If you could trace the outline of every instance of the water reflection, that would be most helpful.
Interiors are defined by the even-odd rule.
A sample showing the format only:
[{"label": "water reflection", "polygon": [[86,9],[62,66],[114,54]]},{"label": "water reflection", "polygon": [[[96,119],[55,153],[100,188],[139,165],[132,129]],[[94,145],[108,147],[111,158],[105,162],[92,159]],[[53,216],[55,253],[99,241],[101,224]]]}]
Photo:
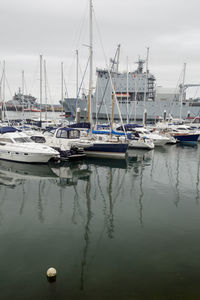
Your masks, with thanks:
[{"label": "water reflection", "polygon": [[[143,184],[143,175],[145,167],[149,165],[152,157],[152,151],[131,150],[129,153],[127,160],[122,161],[102,159],[86,159],[85,162],[91,168],[92,175],[86,183],[85,193],[87,210],[84,228],[84,241],[82,258],[81,263],[80,288],[83,291],[85,287],[85,275],[88,258],[87,257],[91,241],[90,237],[91,233],[91,223],[93,216],[92,205],[97,198],[102,201],[102,212],[104,217],[104,221],[102,229],[99,234],[98,245],[103,237],[104,231],[109,239],[115,239],[115,208],[118,202],[123,202],[123,199],[128,195],[135,198],[138,202],[139,208],[139,222],[142,228],[143,226],[143,203],[142,203],[144,195]],[[131,183],[130,176],[131,174],[139,179],[139,192],[137,186],[134,192],[129,194],[128,188],[131,192],[134,185],[135,179]],[[94,202],[90,200],[94,198]],[[73,219],[74,221],[74,214]]]},{"label": "water reflection", "polygon": [[77,184],[79,180],[88,181],[90,174],[91,176],[91,170],[90,172],[89,166],[82,162],[67,162],[69,163],[61,164],[57,164],[51,165],[51,170],[54,174],[55,176],[59,178],[59,180],[57,183],[58,185],[63,186],[77,185]]},{"label": "water reflection", "polygon": [[[29,193],[26,186],[27,182],[36,182],[35,189],[38,213],[38,219],[40,223],[45,223],[44,203],[48,198],[47,194],[50,186],[56,186],[59,193],[59,209],[61,214],[63,211],[63,203],[66,198],[66,187],[72,186],[74,190],[73,197],[73,207],[71,220],[73,224],[77,224],[79,217],[84,223],[84,215],[80,199],[82,196],[81,186],[78,186],[78,182],[85,182],[85,195],[87,207],[87,220],[85,224],[85,243],[89,243],[89,227],[92,215],[91,210],[91,199],[101,199],[103,205],[102,210],[104,217],[104,225],[108,238],[113,239],[115,227],[114,209],[117,201],[123,201],[126,195],[127,191],[126,181],[130,175],[138,177],[140,181],[139,186],[140,189],[139,194],[134,192],[135,184],[135,178],[130,185],[130,192],[135,199],[137,194],[139,207],[139,218],[141,226],[143,225],[143,218],[142,213],[143,207],[142,202],[144,194],[143,187],[143,173],[145,166],[149,164],[152,156],[152,151],[131,150],[128,154],[127,160],[87,159],[81,162],[71,162],[60,164],[38,165],[16,163],[7,161],[0,161],[0,184],[13,189],[20,185],[22,186],[21,191],[19,214],[23,215],[25,206]],[[85,266],[84,259],[82,265]],[[3,191],[6,193],[6,189]]]},{"label": "water reflection", "polygon": [[128,160],[122,159],[123,160],[117,159],[99,158],[86,158],[84,161],[86,164],[91,166],[92,165],[100,167],[106,167],[118,169],[126,169],[128,164]]},{"label": "water reflection", "polygon": [[[143,217],[143,199],[144,195],[143,182],[144,172],[146,167],[151,165],[154,157],[154,150],[148,150],[132,149],[128,151],[129,155],[129,167],[134,177],[139,178],[139,185],[138,193],[134,194],[139,195],[134,198],[138,201],[138,210],[140,226],[142,227],[144,226]],[[131,195],[135,193],[133,192],[137,189],[134,184],[136,182],[134,179],[133,184],[131,191]]]},{"label": "water reflection", "polygon": [[[47,200],[48,196],[48,191],[51,185],[59,188],[59,198],[60,202],[59,206],[60,212],[62,212],[63,206],[63,200],[66,186],[74,186],[75,193],[74,198],[74,214],[73,218],[75,223],[75,218],[76,210],[80,208],[78,203],[79,191],[77,191],[75,187],[78,183],[79,180],[88,182],[91,173],[90,169],[88,165],[81,162],[68,163],[60,164],[38,165],[30,164],[25,164],[14,162],[5,161],[1,160],[0,163],[0,186],[2,186],[1,191],[1,197],[0,208],[5,201],[7,197],[8,192],[7,188],[15,189],[18,185],[22,187],[20,192],[21,196],[19,196],[20,205],[19,210],[19,214],[22,215],[24,211],[24,207],[26,202],[29,197],[34,198],[37,203],[38,215],[38,219],[40,223],[44,223],[45,219],[44,214],[44,204],[43,202]],[[30,186],[34,186],[34,195],[36,192],[36,196],[33,195],[31,196],[28,189],[28,183]],[[0,218],[3,218],[2,214],[0,209]],[[2,189],[4,185],[5,189]]]},{"label": "water reflection", "polygon": [[0,160],[0,185],[4,185],[13,188],[17,185],[21,184],[26,180],[31,179],[35,180],[43,178],[47,179],[49,178],[56,177],[54,173],[48,165],[43,165],[25,164]]},{"label": "water reflection", "polygon": [[196,187],[196,203],[199,204],[200,193],[199,189],[200,175],[200,158],[199,156],[197,168],[197,172]]},{"label": "water reflection", "polygon": [[179,184],[180,164],[180,149],[178,149],[177,153],[177,157],[176,172],[176,185],[175,183],[176,191],[176,197],[174,202],[177,207],[180,201],[180,195],[179,186],[180,182]]},{"label": "water reflection", "polygon": [[144,196],[143,187],[143,172],[144,168],[145,167],[141,166],[140,179],[140,187],[139,202],[139,218],[141,226],[142,228],[143,226],[143,205],[142,201]]},{"label": "water reflection", "polygon": [[21,216],[23,213],[25,202],[26,195],[25,190],[24,184],[22,184],[22,200],[19,212]]},{"label": "water reflection", "polygon": [[[177,286],[178,282],[171,270],[178,270],[180,264],[190,257],[190,248],[186,253],[187,243],[183,241],[188,240],[188,245],[193,243],[194,234],[199,226],[199,212],[196,208],[195,200],[199,201],[199,186],[200,166],[199,153],[188,151],[179,147],[167,147],[163,150],[149,151],[134,150],[129,152],[129,157],[124,161],[96,159],[87,159],[81,162],[76,162],[61,164],[51,164],[47,166],[24,165],[0,161],[0,176],[2,181],[7,176],[14,186],[10,186],[6,181],[0,187],[1,192],[0,205],[0,224],[6,222],[0,227],[2,233],[6,227],[5,240],[7,239],[7,232],[13,230],[6,224],[14,224],[18,230],[16,240],[25,241],[23,249],[27,248],[26,254],[30,263],[33,255],[35,262],[40,254],[45,263],[52,262],[59,267],[59,279],[56,283],[63,300],[67,294],[70,299],[74,298],[70,293],[76,294],[79,300],[86,292],[89,300],[96,297],[89,295],[93,290],[102,299],[106,298],[105,294],[115,292],[115,296],[110,298],[117,299],[116,294],[126,289],[129,297],[133,292],[133,288],[143,291],[144,283],[150,282],[145,288],[150,290],[150,285],[154,291],[154,296],[157,291],[157,279],[160,286],[164,286],[169,273],[169,283],[172,278]],[[20,252],[20,247],[16,242],[19,260],[24,261]],[[22,228],[28,226],[31,232],[29,237]],[[37,244],[38,251],[31,251],[31,246]],[[71,282],[67,287],[62,283],[70,278]],[[11,200],[16,193],[18,199]],[[22,266],[27,269],[26,261]],[[196,252],[196,240],[193,245]],[[189,222],[184,221],[188,215]],[[136,296],[142,299],[139,292]],[[134,288],[132,283],[134,278]]]},{"label": "water reflection", "polygon": [[[89,176],[90,176],[91,172],[85,164],[79,162],[79,163],[52,164],[47,165],[25,164],[16,162],[12,162],[0,160],[0,185],[4,185],[13,188],[18,185],[23,183],[27,180],[39,180],[58,179],[59,177],[60,181],[56,184],[61,185],[76,185],[79,180],[88,180]],[[40,191],[42,192],[44,189],[44,183],[40,183]]]},{"label": "water reflection", "polygon": [[154,150],[150,150],[134,149],[129,149],[128,152],[128,157],[129,165],[130,165],[134,162],[143,162],[141,161],[147,162],[151,161],[153,156]]},{"label": "water reflection", "polygon": [[84,227],[84,243],[82,256],[81,265],[80,284],[80,290],[84,291],[84,279],[85,271],[87,264],[87,256],[90,240],[90,224],[92,219],[93,213],[92,215],[91,202],[90,194],[91,188],[90,182],[89,180],[86,184],[85,194],[86,196],[86,213],[87,211],[86,217],[86,221]]}]

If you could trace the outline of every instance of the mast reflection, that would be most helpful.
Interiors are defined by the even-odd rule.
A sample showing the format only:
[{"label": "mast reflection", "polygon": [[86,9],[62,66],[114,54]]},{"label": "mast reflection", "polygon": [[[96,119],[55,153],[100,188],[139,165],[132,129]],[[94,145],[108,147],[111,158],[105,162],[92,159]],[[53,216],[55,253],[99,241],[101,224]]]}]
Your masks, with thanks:
[{"label": "mast reflection", "polygon": [[[109,239],[113,239],[115,231],[115,218],[114,209],[118,200],[123,201],[123,193],[127,194],[127,191],[125,187],[126,180],[130,177],[130,172],[136,174],[139,179],[139,192],[138,196],[139,210],[139,221],[142,227],[143,225],[143,203],[142,203],[144,195],[143,186],[143,173],[146,165],[148,165],[152,154],[138,151],[132,153],[132,157],[127,160],[125,164],[114,160],[113,161],[98,159],[85,160],[85,162],[91,169],[93,180],[91,184],[91,176],[86,183],[85,189],[86,205],[87,208],[86,213],[86,220],[84,224],[84,236],[83,234],[84,242],[81,261],[80,284],[80,288],[83,292],[85,286],[86,268],[88,264],[88,255],[89,247],[91,244],[91,222],[93,217],[92,206],[93,201],[90,199],[96,200],[96,195],[102,200],[103,206],[102,210],[104,217],[103,227],[99,234],[100,234],[97,244],[99,245],[105,230]],[[79,196],[78,191],[75,195],[76,203],[74,200],[74,210],[72,219],[72,223],[76,223],[75,218],[77,207],[79,202],[78,200]]]},{"label": "mast reflection", "polygon": [[22,186],[22,202],[20,207],[20,211],[19,212],[21,216],[23,213],[25,202],[26,195],[25,191],[25,187],[23,183]]},{"label": "mast reflection", "polygon": [[196,188],[196,203],[199,204],[200,191],[199,190],[200,175],[200,156],[198,160],[197,173]]},{"label": "mast reflection", "polygon": [[[37,192],[37,197],[36,195],[38,214],[38,219],[42,224],[44,221],[44,212],[43,199],[47,199],[48,184],[53,184],[59,187],[59,197],[60,201],[59,208],[62,213],[64,188],[67,186],[76,186],[79,180],[84,181],[88,181],[91,172],[88,166],[82,163],[73,163],[57,164],[43,165],[25,164],[6,161],[1,160],[0,163],[0,186],[5,187],[5,189],[1,190],[1,199],[6,199],[7,188],[15,189],[17,186],[22,185],[21,196],[21,204],[19,210],[19,214],[22,215],[23,213],[26,200],[29,196],[29,191],[25,188],[27,182],[35,182],[35,192]],[[78,192],[75,187],[75,201],[77,209],[79,209],[78,198]],[[6,193],[4,198],[3,193]]]},{"label": "mast reflection", "polygon": [[143,172],[144,168],[142,164],[141,166],[140,179],[140,187],[139,202],[139,218],[141,227],[143,227],[143,204],[142,202],[144,194],[143,189]]},{"label": "mast reflection", "polygon": [[179,184],[179,176],[180,160],[180,147],[176,150],[178,150],[177,153],[177,157],[176,172],[176,182],[175,186],[176,190],[176,197],[174,202],[176,207],[177,207],[180,201],[180,197]]},{"label": "mast reflection", "polygon": [[80,286],[80,288],[83,292],[84,288],[84,276],[85,270],[87,263],[87,254],[89,246],[90,240],[89,234],[90,232],[90,223],[92,219],[93,213],[92,215],[91,204],[90,192],[91,190],[90,181],[88,181],[87,180],[85,193],[86,197],[86,201],[87,215],[86,222],[84,228],[84,239],[85,245],[84,245],[82,258],[81,265]]}]

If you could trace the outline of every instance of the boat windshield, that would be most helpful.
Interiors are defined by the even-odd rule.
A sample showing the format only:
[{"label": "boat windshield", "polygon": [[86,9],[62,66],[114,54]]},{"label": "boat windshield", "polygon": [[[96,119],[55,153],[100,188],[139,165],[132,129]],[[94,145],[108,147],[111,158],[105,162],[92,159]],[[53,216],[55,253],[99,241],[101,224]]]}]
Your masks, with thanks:
[{"label": "boat windshield", "polygon": [[13,141],[11,139],[7,138],[0,138],[0,142],[7,143],[13,143]]},{"label": "boat windshield", "polygon": [[14,141],[18,143],[23,143],[32,142],[30,138],[28,137],[22,137],[18,138],[14,138]]}]

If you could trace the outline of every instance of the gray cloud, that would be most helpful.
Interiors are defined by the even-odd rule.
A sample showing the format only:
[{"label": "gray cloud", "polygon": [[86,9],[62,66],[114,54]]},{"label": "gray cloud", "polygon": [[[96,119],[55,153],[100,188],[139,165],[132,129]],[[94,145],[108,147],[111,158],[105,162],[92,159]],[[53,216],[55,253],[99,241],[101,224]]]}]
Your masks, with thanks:
[{"label": "gray cloud", "polygon": [[[139,56],[146,57],[146,47],[150,46],[150,70],[156,75],[158,85],[167,86],[176,86],[183,64],[187,61],[187,69],[186,80],[192,82],[200,82],[199,60],[200,46],[199,34],[200,30],[199,12],[200,4],[197,0],[186,1],[158,0],[94,0],[94,60],[94,67],[106,67],[97,27],[100,31],[104,50],[108,59],[113,56],[118,43],[122,44],[120,65],[122,70],[126,70],[126,57],[129,57],[130,64],[129,68],[133,70],[136,66],[134,63]],[[64,61],[67,86],[71,97],[75,92],[75,49],[79,49],[79,58],[83,73],[88,56],[88,49],[82,45],[88,43],[88,0],[45,0],[41,1],[37,0],[1,0],[0,5],[0,35],[1,39],[0,56],[1,61],[6,60],[7,77],[11,91],[6,93],[9,99],[21,83],[21,71],[24,69],[28,90],[37,96],[39,84],[39,53],[43,54],[47,61],[48,79],[53,101],[58,102],[60,95],[60,62]]]}]

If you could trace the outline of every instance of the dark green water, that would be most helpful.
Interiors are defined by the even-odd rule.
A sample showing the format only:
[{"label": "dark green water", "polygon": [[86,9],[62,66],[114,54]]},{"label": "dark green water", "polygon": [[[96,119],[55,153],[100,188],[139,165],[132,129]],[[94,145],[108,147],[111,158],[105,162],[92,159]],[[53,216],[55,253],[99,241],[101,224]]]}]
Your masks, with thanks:
[{"label": "dark green water", "polygon": [[[139,299],[200,299],[200,185],[199,181],[200,169],[200,148],[168,146],[161,149],[156,149],[151,152],[133,151],[132,158],[125,163],[95,160],[86,160],[82,162],[67,164],[61,167],[55,166],[31,166],[0,161],[0,299],[38,299],[118,299],[122,300]],[[48,283],[45,272],[52,266],[58,270],[57,282]]]}]

